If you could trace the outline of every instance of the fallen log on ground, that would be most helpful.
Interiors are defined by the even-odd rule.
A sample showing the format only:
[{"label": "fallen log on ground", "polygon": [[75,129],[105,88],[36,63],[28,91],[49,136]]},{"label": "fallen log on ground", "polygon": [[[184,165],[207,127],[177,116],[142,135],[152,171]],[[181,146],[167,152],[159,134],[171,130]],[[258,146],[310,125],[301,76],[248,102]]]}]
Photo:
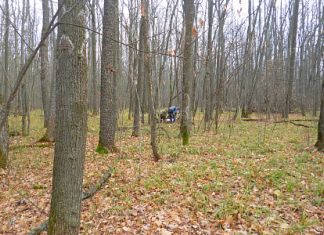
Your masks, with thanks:
[{"label": "fallen log on ground", "polygon": [[299,123],[296,123],[296,121],[288,120],[284,120],[280,121],[272,122],[277,124],[284,123],[289,123],[293,125],[307,128],[316,128],[315,126],[311,126]]},{"label": "fallen log on ground", "polygon": [[29,144],[18,145],[14,145],[9,147],[10,152],[11,151],[14,150],[28,148],[34,148],[32,147],[40,148],[51,147],[55,146],[51,143],[42,143],[37,142]]}]

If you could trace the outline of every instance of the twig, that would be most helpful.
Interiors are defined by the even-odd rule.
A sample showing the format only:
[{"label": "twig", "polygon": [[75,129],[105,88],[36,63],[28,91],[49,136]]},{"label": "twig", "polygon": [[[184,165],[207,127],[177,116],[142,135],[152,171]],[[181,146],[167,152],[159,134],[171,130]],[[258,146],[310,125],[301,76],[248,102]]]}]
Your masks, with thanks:
[{"label": "twig", "polygon": [[101,189],[112,175],[113,170],[111,169],[113,168],[109,168],[102,176],[100,179],[98,183],[92,185],[87,191],[82,193],[82,200],[85,200],[92,197],[93,195]]},{"label": "twig", "polygon": [[[99,181],[98,183],[92,185],[87,191],[82,193],[82,201],[90,198],[96,194],[99,190],[101,190],[108,180],[112,175],[113,169],[111,168],[109,168],[102,176]],[[48,228],[48,220],[46,220],[37,227],[33,229],[29,232],[29,235],[38,235],[42,232],[47,230]]]}]

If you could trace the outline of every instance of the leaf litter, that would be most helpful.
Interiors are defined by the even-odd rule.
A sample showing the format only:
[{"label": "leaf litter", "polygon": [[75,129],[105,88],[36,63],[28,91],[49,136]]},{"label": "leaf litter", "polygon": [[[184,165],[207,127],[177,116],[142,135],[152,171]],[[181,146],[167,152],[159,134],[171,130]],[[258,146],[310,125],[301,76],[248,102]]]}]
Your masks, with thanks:
[{"label": "leaf litter", "polygon": [[[153,162],[149,143],[148,127],[144,126],[144,136],[136,138],[130,136],[131,130],[117,133],[118,153],[99,154],[95,152],[98,141],[96,131],[89,133],[87,144],[84,183],[85,190],[91,185],[97,182],[107,167],[114,167],[113,176],[105,186],[91,198],[82,203],[81,234],[271,234],[324,234],[324,207],[323,154],[316,151],[307,143],[315,143],[316,131],[310,133],[310,140],[302,137],[306,135],[304,128],[288,125],[274,126],[268,125],[268,129],[264,129],[266,125],[249,122],[237,122],[228,139],[229,127],[224,124],[217,134],[211,133],[194,133],[189,147],[181,147],[181,141],[173,130],[179,126],[163,124],[171,139],[159,132],[159,149],[163,157],[159,163]],[[10,163],[7,170],[0,170],[0,234],[25,234],[46,219],[49,213],[53,155],[53,146],[43,147],[33,146],[13,149],[10,154]],[[11,146],[19,146],[31,144],[38,139],[43,130],[35,125],[29,138],[23,138],[18,136],[11,139]],[[92,119],[88,125],[97,127],[97,119]],[[260,133],[265,133],[266,138],[260,137]]]}]

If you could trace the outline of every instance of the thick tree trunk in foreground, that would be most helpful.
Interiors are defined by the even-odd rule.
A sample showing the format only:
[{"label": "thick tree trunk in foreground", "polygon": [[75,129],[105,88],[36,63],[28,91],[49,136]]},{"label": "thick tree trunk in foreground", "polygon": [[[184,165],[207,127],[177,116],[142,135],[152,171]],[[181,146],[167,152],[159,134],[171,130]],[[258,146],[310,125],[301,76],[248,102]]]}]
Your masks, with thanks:
[{"label": "thick tree trunk in foreground", "polygon": [[[53,177],[52,195],[48,231],[48,235],[74,234],[78,234],[80,229],[80,222],[82,191],[82,184],[86,143],[87,123],[87,65],[86,54],[85,29],[80,27],[75,27],[65,24],[60,24],[58,28],[58,38],[57,51],[58,55],[56,93],[56,140],[54,156]],[[58,21],[85,26],[86,20],[86,13],[84,3],[77,0],[59,0],[59,6],[64,3],[63,9],[70,9],[63,14]]]},{"label": "thick tree trunk in foreground", "polygon": [[318,136],[317,141],[315,145],[316,148],[320,151],[324,151],[324,81],[323,79],[322,86],[321,101],[320,114],[318,126]]},{"label": "thick tree trunk in foreground", "polygon": [[118,45],[116,41],[118,38],[118,15],[118,0],[105,0],[104,3],[103,30],[102,48],[101,65],[101,87],[100,110],[100,123],[99,142],[98,147],[108,149],[111,151],[116,151],[115,142],[115,136],[117,120],[117,99],[116,95],[118,70],[117,60],[118,56]]},{"label": "thick tree trunk in foreground", "polygon": [[191,87],[191,83],[193,79],[193,70],[192,47],[192,30],[195,12],[194,7],[194,0],[184,0],[183,3],[184,16],[185,30],[185,38],[184,53],[183,64],[183,68],[182,89],[182,106],[181,125],[180,130],[182,137],[183,145],[189,145],[189,139],[191,126],[190,93]]}]

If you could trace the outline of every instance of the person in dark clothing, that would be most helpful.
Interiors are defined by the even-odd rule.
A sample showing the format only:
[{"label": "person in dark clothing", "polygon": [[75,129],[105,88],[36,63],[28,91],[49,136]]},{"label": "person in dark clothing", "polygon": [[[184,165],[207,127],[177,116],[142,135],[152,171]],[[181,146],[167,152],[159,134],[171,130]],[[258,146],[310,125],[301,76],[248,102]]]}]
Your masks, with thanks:
[{"label": "person in dark clothing", "polygon": [[179,114],[179,108],[175,106],[171,106],[170,108],[169,106],[168,112],[168,116],[170,120],[171,124],[172,123],[176,121],[176,116],[178,112]]}]

